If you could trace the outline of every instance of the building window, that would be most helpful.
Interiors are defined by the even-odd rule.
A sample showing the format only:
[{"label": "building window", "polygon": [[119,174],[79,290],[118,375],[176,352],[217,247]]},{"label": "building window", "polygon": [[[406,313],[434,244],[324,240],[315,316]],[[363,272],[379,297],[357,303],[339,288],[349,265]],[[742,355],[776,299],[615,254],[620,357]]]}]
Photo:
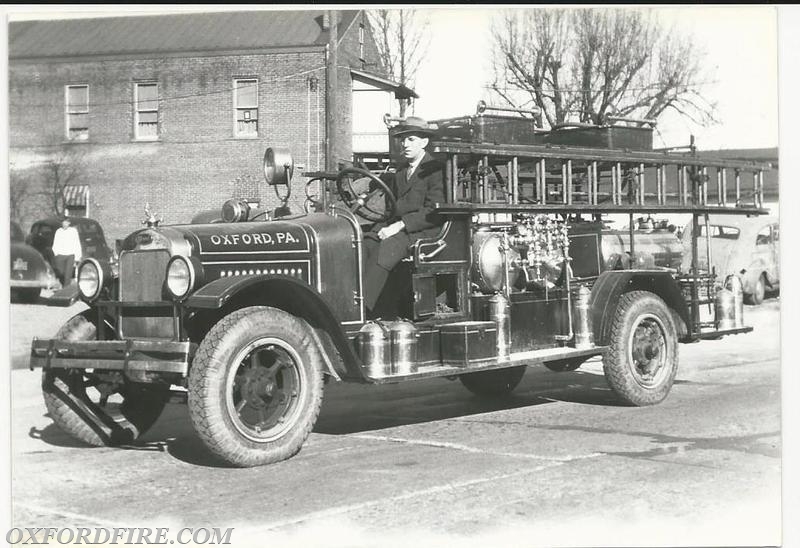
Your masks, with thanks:
[{"label": "building window", "polygon": [[254,137],[258,135],[258,81],[255,79],[238,79],[234,81],[234,113],[235,119],[234,124],[235,136],[240,137]]},{"label": "building window", "polygon": [[89,89],[88,85],[69,85],[65,87],[66,119],[66,137],[70,140],[88,140]]},{"label": "building window", "polygon": [[157,140],[159,132],[158,123],[159,114],[158,109],[159,105],[158,100],[158,83],[136,83],[134,87],[134,135],[136,140]]},{"label": "building window", "polygon": [[363,62],[365,59],[365,51],[364,53],[365,45],[364,46],[365,39],[365,27],[363,23],[359,26],[359,59]]}]

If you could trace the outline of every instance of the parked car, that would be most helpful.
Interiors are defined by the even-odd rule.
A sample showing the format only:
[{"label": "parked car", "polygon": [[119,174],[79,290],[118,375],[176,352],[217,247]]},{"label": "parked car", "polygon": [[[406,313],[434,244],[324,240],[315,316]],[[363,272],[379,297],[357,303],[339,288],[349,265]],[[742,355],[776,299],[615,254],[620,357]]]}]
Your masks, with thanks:
[{"label": "parked car", "polygon": [[[83,257],[91,257],[103,261],[109,260],[112,255],[112,251],[107,244],[102,228],[96,220],[82,217],[67,217],[72,225],[78,230],[81,242]],[[52,246],[56,230],[60,228],[63,218],[57,217],[52,217],[34,222],[26,241],[41,253],[52,266],[53,262],[53,255]]]},{"label": "parked car", "polygon": [[10,232],[10,282],[11,298],[13,302],[35,302],[39,297],[42,289],[51,289],[57,287],[59,283],[52,267],[45,259],[42,254],[31,246],[25,243],[24,233],[17,223],[11,221]]},{"label": "parked car", "polygon": [[[779,267],[779,219],[775,216],[748,217],[735,215],[710,215],[709,220],[709,232],[711,244],[711,267],[715,269],[718,279],[723,280],[730,274],[738,274],[742,282],[746,302],[756,305],[762,302],[767,291],[778,291],[780,282]],[[686,272],[691,264],[691,222],[683,231],[684,256],[682,266]],[[708,270],[708,261],[704,244],[706,233],[705,224],[701,224],[700,230],[698,266],[702,270]]]}]

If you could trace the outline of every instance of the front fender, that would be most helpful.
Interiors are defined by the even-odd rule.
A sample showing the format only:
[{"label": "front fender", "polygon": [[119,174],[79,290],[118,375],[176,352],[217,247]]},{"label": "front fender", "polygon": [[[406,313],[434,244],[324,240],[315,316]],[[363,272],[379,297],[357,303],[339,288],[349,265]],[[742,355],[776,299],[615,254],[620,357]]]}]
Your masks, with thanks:
[{"label": "front fender", "polygon": [[593,286],[589,301],[593,331],[597,344],[608,344],[614,314],[620,297],[626,292],[641,290],[648,291],[659,296],[684,324],[684,328],[678,325],[679,335],[683,341],[688,335],[688,327],[692,325],[690,319],[689,311],[679,286],[669,272],[663,271],[635,270],[602,272]]},{"label": "front fender", "polygon": [[341,327],[341,322],[324,297],[313,288],[300,280],[286,276],[264,274],[221,278],[207,284],[190,296],[184,303],[186,309],[210,312],[212,318],[217,318],[243,307],[257,305],[274,306],[305,320],[314,330],[318,344],[325,357],[328,373],[338,379],[364,380],[359,360]]}]

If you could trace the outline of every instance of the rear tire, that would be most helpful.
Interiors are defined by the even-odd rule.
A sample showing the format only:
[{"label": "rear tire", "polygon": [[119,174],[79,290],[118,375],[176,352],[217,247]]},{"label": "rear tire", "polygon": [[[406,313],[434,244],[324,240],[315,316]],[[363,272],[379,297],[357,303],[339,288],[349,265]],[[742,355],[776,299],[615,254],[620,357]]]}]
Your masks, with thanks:
[{"label": "rear tire", "polygon": [[745,294],[745,303],[752,305],[760,305],[763,301],[765,297],[766,291],[766,279],[764,274],[762,273],[759,277],[755,285],[752,293]]},{"label": "rear tire", "polygon": [[670,310],[661,298],[647,291],[632,291],[621,296],[617,305],[612,324],[608,351],[603,361],[605,377],[613,391],[626,403],[637,406],[654,405],[666,398],[673,384],[678,364],[677,330]]},{"label": "rear tire", "polygon": [[510,368],[476,372],[459,375],[459,379],[464,386],[475,395],[491,398],[496,398],[505,396],[512,392],[519,384],[526,370],[526,366],[519,366]]},{"label": "rear tire", "polygon": [[310,326],[304,321],[284,311],[270,307],[258,306],[238,310],[221,319],[208,333],[198,348],[189,377],[189,412],[195,431],[210,451],[231,465],[245,467],[275,463],[289,458],[298,452],[314,426],[322,403],[323,391],[322,359],[314,342]]},{"label": "rear tire", "polygon": [[[92,446],[111,446],[132,443],[148,430],[159,417],[169,398],[169,385],[133,383],[123,379],[121,374],[98,370],[89,373],[78,369],[47,369],[42,372],[42,388],[44,400],[50,417],[58,427],[71,436]],[[96,326],[88,311],[72,317],[54,337],[60,340],[74,341],[95,340]],[[103,401],[101,389],[109,394],[108,401]]]}]

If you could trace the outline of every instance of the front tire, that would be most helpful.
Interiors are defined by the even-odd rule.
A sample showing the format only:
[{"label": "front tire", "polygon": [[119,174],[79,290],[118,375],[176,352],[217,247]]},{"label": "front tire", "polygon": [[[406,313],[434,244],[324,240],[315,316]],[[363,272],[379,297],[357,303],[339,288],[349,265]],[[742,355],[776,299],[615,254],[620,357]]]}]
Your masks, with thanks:
[{"label": "front tire", "polygon": [[[92,446],[114,446],[134,442],[152,426],[160,415],[169,398],[169,386],[129,382],[118,372],[95,370],[90,373],[77,369],[54,369],[42,371],[42,390],[45,403],[50,417],[59,428],[71,436]],[[73,316],[54,337],[59,340],[76,341],[95,340],[96,326],[89,311]]]},{"label": "front tire", "polygon": [[490,398],[496,398],[505,396],[512,392],[519,384],[526,370],[526,366],[519,366],[510,368],[476,372],[459,375],[459,379],[464,386],[471,392],[479,396]]},{"label": "front tire", "polygon": [[626,403],[637,406],[654,405],[666,398],[673,384],[678,364],[677,330],[670,310],[661,298],[647,291],[633,291],[620,296],[613,319],[609,343],[610,347],[603,361],[605,377],[613,391]]},{"label": "front tire", "polygon": [[189,377],[189,408],[191,420],[198,435],[210,451],[231,465],[245,467],[275,463],[289,458],[298,452],[314,426],[321,406],[323,391],[322,359],[311,335],[311,329],[306,322],[284,311],[269,307],[259,306],[238,310],[221,319],[208,333],[198,348]]}]

